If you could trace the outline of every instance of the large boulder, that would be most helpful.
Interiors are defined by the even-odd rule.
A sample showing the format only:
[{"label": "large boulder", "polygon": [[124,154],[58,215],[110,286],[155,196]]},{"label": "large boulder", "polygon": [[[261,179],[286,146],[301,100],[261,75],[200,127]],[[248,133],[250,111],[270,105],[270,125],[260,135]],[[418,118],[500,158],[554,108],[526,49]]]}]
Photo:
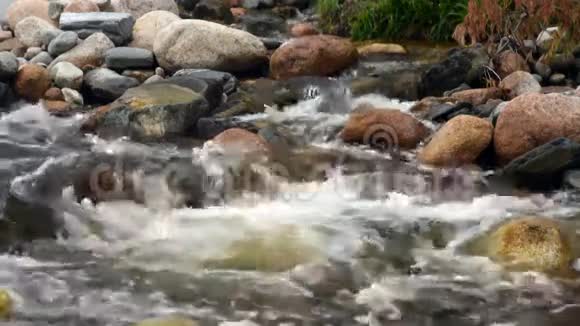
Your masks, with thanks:
[{"label": "large boulder", "polygon": [[112,0],[111,5],[112,9],[117,12],[122,12],[131,14],[135,19],[137,19],[150,12],[159,10],[168,11],[173,13],[177,15],[179,12],[178,6],[174,0]]},{"label": "large boulder", "polygon": [[183,20],[172,23],[158,33],[154,45],[154,52],[161,67],[169,71],[175,71],[186,68],[202,68],[232,72],[239,72],[251,70],[265,61],[266,57],[266,49],[261,41],[249,33],[211,22],[199,20]]},{"label": "large boulder", "polygon": [[17,0],[12,3],[8,8],[6,12],[6,17],[11,29],[14,30],[17,24],[22,20],[28,17],[36,17],[40,18],[49,23],[53,23],[52,22],[48,15],[49,0]]},{"label": "large boulder", "polygon": [[46,46],[56,37],[62,32],[49,22],[34,16],[30,16],[20,21],[16,26],[14,30],[16,38],[23,44],[28,47],[39,47]]},{"label": "large boulder", "polygon": [[358,143],[387,150],[412,149],[416,147],[429,133],[429,129],[413,116],[395,109],[380,109],[369,107],[362,107],[356,109],[350,116],[343,129],[340,134],[342,140],[348,143]]},{"label": "large boulder", "polygon": [[519,54],[515,52],[511,51],[505,51],[500,54],[496,60],[496,71],[501,78],[504,78],[517,71],[522,71],[529,72],[530,70],[528,65],[524,58]]},{"label": "large boulder", "polygon": [[358,53],[356,48],[348,39],[327,35],[313,35],[290,40],[275,51],[270,60],[270,66],[272,77],[276,79],[286,79],[292,77],[309,75],[324,76],[335,74],[355,63],[358,57]]},{"label": "large boulder", "polygon": [[484,79],[485,66],[489,64],[490,58],[484,47],[472,47],[474,48],[456,49],[451,50],[447,58],[441,62],[433,65],[423,74],[422,93],[423,96],[441,96],[446,91],[456,88],[462,84],[467,83],[472,87],[481,87],[485,86],[483,79]]},{"label": "large boulder", "polygon": [[566,137],[576,142],[580,141],[580,134],[578,126],[580,126],[580,97],[568,96],[560,94],[541,94],[529,93],[518,97],[508,103],[499,116],[494,133],[494,145],[498,160],[502,163],[507,163],[537,147],[561,137]]},{"label": "large boulder", "polygon": [[13,53],[9,52],[0,52],[0,81],[6,81],[11,79],[17,74],[19,65],[17,58]]},{"label": "large boulder", "polygon": [[89,13],[63,13],[60,17],[60,28],[65,31],[75,31],[81,39],[85,39],[94,34],[99,32],[103,33],[118,46],[126,44],[131,41],[133,27],[135,20],[130,14],[124,13],[96,12]]},{"label": "large boulder", "polygon": [[115,47],[114,43],[103,33],[95,33],[71,50],[57,57],[51,64],[50,68],[51,68],[58,63],[64,61],[69,62],[82,69],[87,66],[91,66],[95,67],[100,66],[104,63],[105,55],[108,50]]},{"label": "large boulder", "polygon": [[161,11],[159,10],[150,12],[138,18],[133,27],[133,41],[129,46],[147,49],[153,51],[154,42],[158,32],[162,29],[174,22],[180,20],[180,17],[173,13],[168,11]]},{"label": "large boulder", "polygon": [[33,64],[26,64],[20,68],[16,76],[14,87],[17,94],[21,97],[32,102],[37,102],[51,86],[51,79],[48,70],[39,65]]},{"label": "large boulder", "polygon": [[569,236],[564,230],[563,226],[555,220],[539,217],[519,217],[501,224],[492,230],[475,249],[476,253],[485,255],[509,269],[517,271],[526,271],[530,270],[563,276],[571,274],[571,267],[574,257],[570,242]]},{"label": "large boulder", "polygon": [[198,119],[208,111],[208,104],[203,96],[187,88],[168,83],[151,83],[130,89],[107,110],[96,118],[96,130],[102,136],[129,136],[135,138],[160,139],[187,134],[194,128]]},{"label": "large boulder", "polygon": [[500,82],[499,87],[505,90],[511,100],[521,95],[528,93],[539,93],[543,90],[540,84],[529,72],[523,71],[516,71],[511,74],[505,78]]},{"label": "large boulder", "polygon": [[153,54],[150,50],[138,48],[124,47],[119,47],[108,50],[105,56],[105,64],[111,69],[119,70],[132,69],[149,69],[154,67],[155,63],[155,59]]},{"label": "large boulder", "polygon": [[114,71],[103,68],[97,68],[87,73],[84,78],[85,87],[89,90],[91,95],[98,99],[104,100],[109,102],[115,100],[125,93],[129,89],[138,86],[139,82],[137,79],[120,75]]},{"label": "large boulder", "polygon": [[71,63],[67,62],[61,62],[51,67],[49,72],[53,81],[54,81],[55,85],[61,88],[71,88],[77,90],[81,88],[83,81],[83,71]]},{"label": "large boulder", "polygon": [[488,120],[468,115],[459,115],[449,121],[439,130],[435,134],[431,140],[421,151],[419,155],[419,160],[423,163],[436,166],[457,166],[474,163],[483,151],[488,147],[491,142],[493,133],[493,127]]}]

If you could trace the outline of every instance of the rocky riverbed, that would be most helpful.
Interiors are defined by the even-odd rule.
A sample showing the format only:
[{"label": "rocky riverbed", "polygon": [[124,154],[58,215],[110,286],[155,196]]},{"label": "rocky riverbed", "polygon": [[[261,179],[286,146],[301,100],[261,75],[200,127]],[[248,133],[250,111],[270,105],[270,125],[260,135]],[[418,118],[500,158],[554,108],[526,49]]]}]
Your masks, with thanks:
[{"label": "rocky riverbed", "polygon": [[4,11],[0,42],[0,323],[8,325],[188,326],[195,325],[492,325],[575,326],[580,315],[580,223],[580,50],[548,53],[555,29],[547,29],[534,40],[503,42],[500,47],[357,42],[320,32],[312,1],[292,0],[16,0]]}]

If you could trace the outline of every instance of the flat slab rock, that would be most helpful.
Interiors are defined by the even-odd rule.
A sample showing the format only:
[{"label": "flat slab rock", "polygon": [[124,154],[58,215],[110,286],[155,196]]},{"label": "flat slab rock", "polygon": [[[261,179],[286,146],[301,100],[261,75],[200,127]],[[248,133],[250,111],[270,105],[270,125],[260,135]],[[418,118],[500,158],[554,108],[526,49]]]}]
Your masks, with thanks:
[{"label": "flat slab rock", "polygon": [[108,50],[105,56],[105,62],[110,69],[117,69],[121,70],[128,69],[142,69],[153,68],[155,63],[153,52],[146,49],[127,47],[118,47]]},{"label": "flat slab rock", "polygon": [[60,17],[59,28],[64,31],[75,31],[82,40],[93,34],[98,32],[102,32],[106,35],[118,46],[126,44],[132,39],[132,31],[135,20],[130,14],[126,13],[96,12],[88,13],[63,13]]}]

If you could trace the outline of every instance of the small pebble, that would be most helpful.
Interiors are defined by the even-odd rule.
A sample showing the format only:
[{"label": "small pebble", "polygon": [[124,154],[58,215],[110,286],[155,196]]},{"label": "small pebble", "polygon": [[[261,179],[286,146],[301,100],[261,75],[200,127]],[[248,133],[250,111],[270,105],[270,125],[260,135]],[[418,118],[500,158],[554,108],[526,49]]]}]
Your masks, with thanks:
[{"label": "small pebble", "polygon": [[159,76],[163,78],[166,76],[165,73],[164,69],[162,67],[158,67],[155,69],[155,73],[158,77]]},{"label": "small pebble", "polygon": [[550,76],[549,82],[550,80],[550,84],[555,85],[561,85],[565,82],[566,78],[565,74],[557,73]]}]

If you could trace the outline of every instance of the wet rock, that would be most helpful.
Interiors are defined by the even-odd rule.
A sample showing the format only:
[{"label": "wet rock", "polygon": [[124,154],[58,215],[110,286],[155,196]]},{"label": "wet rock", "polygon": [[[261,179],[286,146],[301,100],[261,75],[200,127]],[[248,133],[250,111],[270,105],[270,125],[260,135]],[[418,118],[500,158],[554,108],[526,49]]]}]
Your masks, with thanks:
[{"label": "wet rock", "polygon": [[203,80],[211,84],[216,83],[220,84],[223,88],[223,92],[228,95],[234,92],[237,88],[239,82],[236,77],[229,73],[225,72],[206,69],[184,69],[176,72],[172,77],[188,76],[194,78]]},{"label": "wet rock", "polygon": [[110,137],[125,135],[135,138],[162,139],[173,136],[183,135],[193,130],[199,118],[207,113],[209,107],[207,102],[203,96],[187,88],[168,83],[152,83],[130,89],[117,100],[103,116],[97,119],[97,131],[101,136]]},{"label": "wet rock", "polygon": [[388,109],[377,109],[370,107],[363,107],[355,110],[349,117],[344,128],[340,134],[342,140],[348,143],[358,143],[387,150],[412,149],[429,134],[428,128],[412,116],[398,110]]},{"label": "wet rock", "polygon": [[173,316],[168,317],[164,317],[148,319],[140,322],[133,326],[199,326],[199,323],[185,317]]},{"label": "wet rock", "polygon": [[471,104],[475,106],[483,104],[492,99],[502,99],[504,96],[504,90],[496,87],[491,87],[493,88],[473,89],[457,92],[451,95],[451,97],[456,99],[461,102],[466,102]]},{"label": "wet rock", "polygon": [[359,53],[360,57],[365,58],[380,56],[379,57],[391,55],[403,55],[407,54],[407,50],[402,46],[398,44],[386,43],[374,43],[368,45],[362,46],[357,49]]},{"label": "wet rock", "polygon": [[120,75],[114,71],[103,68],[97,68],[87,73],[84,78],[84,85],[89,90],[91,95],[99,99],[107,101],[113,101],[120,97],[130,88],[138,86],[139,84],[138,80]]},{"label": "wet rock", "polygon": [[60,28],[64,31],[75,31],[81,39],[86,39],[90,36],[96,33],[104,33],[114,44],[118,46],[126,44],[132,39],[132,31],[135,20],[130,14],[124,13],[96,12],[91,13],[63,13],[60,18]]},{"label": "wet rock", "polygon": [[53,61],[49,67],[50,68],[60,62],[64,61],[69,62],[82,69],[86,66],[94,66],[92,67],[100,66],[104,63],[105,53],[116,45],[104,34],[100,33],[95,33],[71,50],[59,56]]},{"label": "wet rock", "polygon": [[498,56],[496,64],[496,71],[502,79],[517,71],[522,71],[529,72],[530,70],[528,65],[524,58],[519,54],[515,52],[507,50],[503,52]]},{"label": "wet rock", "polygon": [[233,22],[233,16],[228,5],[226,5],[226,1],[220,0],[200,0],[195,7],[193,11],[192,18],[214,21],[222,21],[228,24]]},{"label": "wet rock", "polygon": [[54,87],[52,87],[46,91],[43,97],[44,99],[54,101],[63,101],[64,99],[61,89]]},{"label": "wet rock", "polygon": [[567,74],[571,71],[574,71],[576,68],[576,61],[574,56],[569,54],[565,54],[555,54],[550,60],[550,67],[553,73],[560,73]]},{"label": "wet rock", "polygon": [[224,131],[213,138],[212,142],[222,148],[226,153],[231,154],[239,155],[243,157],[262,158],[269,158],[272,154],[270,145],[260,136],[244,129],[237,128],[233,128]]},{"label": "wet rock", "polygon": [[16,25],[14,30],[15,36],[21,43],[28,47],[40,47],[47,46],[61,31],[52,24],[38,17],[31,16],[22,20]]},{"label": "wet rock", "polygon": [[329,263],[313,263],[296,266],[290,273],[290,278],[295,281],[301,284],[313,292],[318,296],[333,296],[337,291],[345,289],[350,290],[354,290],[355,287],[352,272],[349,267],[342,264],[327,262]]},{"label": "wet rock", "polygon": [[565,75],[560,73],[557,73],[550,76],[549,81],[551,85],[562,85],[564,84],[566,80],[566,76]]},{"label": "wet rock", "polygon": [[14,30],[17,24],[24,19],[28,17],[37,17],[49,23],[53,23],[52,22],[48,15],[48,10],[49,2],[45,0],[19,0],[13,2],[8,8],[6,12],[6,17],[11,29]]},{"label": "wet rock", "polygon": [[53,60],[53,59],[48,52],[43,51],[30,60],[30,63],[36,64],[40,64],[45,66],[45,67],[49,65]]},{"label": "wet rock", "polygon": [[534,67],[534,71],[544,79],[548,80],[552,73],[552,70],[549,65],[542,62],[538,60],[535,64]]},{"label": "wet rock", "polygon": [[64,7],[63,12],[66,13],[79,13],[98,12],[101,10],[100,9],[93,1],[89,0],[72,0]]},{"label": "wet rock", "polygon": [[179,14],[179,10],[175,0],[112,0],[111,5],[112,9],[117,12],[129,13],[136,19],[137,19],[150,12],[155,11],[167,11],[175,14]]},{"label": "wet rock", "polygon": [[256,134],[265,124],[262,122],[252,121],[248,121],[235,117],[226,117],[222,118],[208,117],[206,118],[200,118],[197,123],[195,130],[195,134],[198,138],[208,140],[213,138],[225,131],[229,129],[236,128],[247,130]]},{"label": "wet rock", "polygon": [[[171,24],[158,33],[154,45],[154,53],[161,67],[169,71],[191,68],[202,69],[210,69],[231,72],[239,72],[251,70],[265,61],[266,55],[266,49],[260,40],[248,33],[211,22],[196,20],[182,20]],[[221,40],[216,44],[215,40]]]},{"label": "wet rock", "polygon": [[538,82],[530,73],[523,71],[516,71],[505,78],[500,82],[499,87],[507,91],[506,92],[511,100],[521,95],[528,93],[540,93],[542,88]]},{"label": "wet rock", "polygon": [[42,48],[38,47],[29,47],[25,53],[24,58],[24,59],[29,60],[30,60],[40,53],[42,52]]},{"label": "wet rock", "polygon": [[495,261],[503,265],[510,270],[522,271],[531,270],[553,274],[564,275],[570,273],[573,256],[568,236],[563,230],[561,225],[555,220],[538,217],[520,217],[504,223],[491,232],[486,242],[485,254]]},{"label": "wet rock", "polygon": [[261,41],[268,50],[275,50],[279,48],[283,43],[283,41],[278,38],[273,38],[264,37],[260,38]]},{"label": "wet rock", "polygon": [[285,33],[287,29],[286,21],[282,18],[267,12],[250,12],[240,18],[240,22],[243,26],[244,30],[256,36],[262,37],[277,38],[281,33]]},{"label": "wet rock", "polygon": [[1,289],[0,292],[0,320],[9,320],[13,313],[13,308],[14,304],[11,295],[7,290]]},{"label": "wet rock", "polygon": [[421,151],[419,155],[419,160],[423,163],[436,166],[457,166],[474,163],[483,151],[488,147],[491,142],[493,133],[493,127],[489,121],[481,118],[465,115],[460,115],[450,120],[439,130],[435,134],[431,140]]},{"label": "wet rock", "polygon": [[500,162],[506,163],[522,155],[539,146],[561,137],[567,137],[574,141],[580,141],[578,130],[580,123],[580,98],[558,94],[532,94],[521,95],[508,103],[498,119],[494,135],[494,145],[497,156]]},{"label": "wet rock", "polygon": [[477,115],[472,104],[465,102],[461,102],[454,98],[448,97],[425,97],[411,108],[411,112],[421,118],[433,121],[433,122],[442,123],[448,121],[457,116],[462,114],[469,115]]},{"label": "wet rock", "polygon": [[75,32],[67,31],[69,32],[64,32],[60,34],[52,40],[48,46],[48,51],[51,55],[55,57],[60,55],[70,50],[76,46],[79,40],[78,36]]},{"label": "wet rock", "polygon": [[108,68],[117,70],[134,69],[142,69],[153,68],[155,64],[155,60],[152,52],[146,49],[126,47],[117,47],[107,51],[105,55],[105,62]]},{"label": "wet rock", "polygon": [[73,109],[78,108],[82,108],[84,105],[84,99],[82,95],[76,90],[68,88],[63,88],[62,91],[64,98],[65,102],[69,103]]},{"label": "wet rock", "polygon": [[311,24],[309,23],[299,23],[294,25],[293,25],[290,30],[290,35],[293,37],[299,37],[311,35],[316,35],[321,33]]},{"label": "wet rock", "polygon": [[292,77],[308,75],[319,76],[325,76],[337,73],[353,64],[358,58],[358,53],[355,47],[349,40],[333,36],[325,35],[318,35],[314,36],[307,36],[290,40],[281,47],[275,51],[271,58],[270,67],[272,76],[276,79],[287,79]]},{"label": "wet rock", "polygon": [[490,59],[484,47],[477,47],[451,50],[447,58],[441,62],[436,64],[431,67],[423,74],[422,82],[422,96],[441,96],[445,91],[456,88],[463,83],[467,83],[472,87],[485,87],[484,77],[486,68],[484,67],[489,64]]},{"label": "wet rock", "polygon": [[43,100],[41,103],[45,110],[49,112],[53,115],[61,116],[65,116],[69,114],[72,109],[71,105],[65,101],[59,101]]},{"label": "wet rock", "polygon": [[83,84],[83,80],[84,74],[82,70],[78,68],[74,65],[68,62],[60,62],[52,67],[49,71],[52,79],[54,81],[55,85],[61,88],[70,88],[79,90]]},{"label": "wet rock", "polygon": [[375,93],[383,95],[387,97],[413,101],[420,99],[421,73],[415,70],[409,70],[405,69],[382,74],[376,77],[365,77],[354,79],[351,84],[352,94],[356,96]]},{"label": "wet rock", "polygon": [[212,111],[222,103],[223,97],[223,88],[221,84],[215,81],[207,81],[190,76],[184,75],[179,76],[174,76],[159,82],[160,83],[169,83],[173,84],[190,89],[195,92],[202,95],[207,101],[209,105],[209,112],[212,113]]},{"label": "wet rock", "polygon": [[32,102],[37,102],[51,86],[51,79],[47,70],[39,65],[31,64],[26,64],[20,68],[16,76],[14,87],[16,92],[20,97]]},{"label": "wet rock", "polygon": [[0,52],[0,81],[6,81],[11,79],[17,74],[19,65],[17,59],[15,55],[9,52]]},{"label": "wet rock", "polygon": [[122,72],[123,77],[124,76],[134,78],[138,80],[141,83],[145,82],[145,81],[153,76],[155,76],[155,72],[152,70],[126,70]]},{"label": "wet rock", "polygon": [[483,118],[488,118],[492,115],[494,111],[500,104],[505,103],[504,101],[500,100],[491,100],[486,103],[475,107],[474,106],[473,111],[474,111],[476,116]]},{"label": "wet rock", "polygon": [[133,40],[129,46],[150,50],[153,51],[153,45],[158,32],[162,29],[174,22],[180,20],[179,16],[169,11],[152,11],[140,17],[135,23],[133,27]]},{"label": "wet rock", "polygon": [[564,174],[566,170],[580,168],[580,144],[565,138],[559,138],[540,146],[511,161],[501,172],[502,176],[509,178],[517,185],[536,190],[547,190],[559,188],[562,184]]}]

